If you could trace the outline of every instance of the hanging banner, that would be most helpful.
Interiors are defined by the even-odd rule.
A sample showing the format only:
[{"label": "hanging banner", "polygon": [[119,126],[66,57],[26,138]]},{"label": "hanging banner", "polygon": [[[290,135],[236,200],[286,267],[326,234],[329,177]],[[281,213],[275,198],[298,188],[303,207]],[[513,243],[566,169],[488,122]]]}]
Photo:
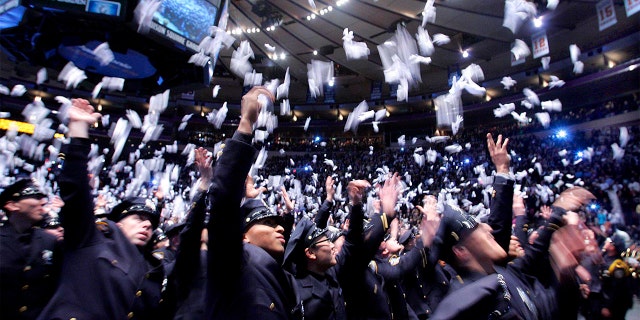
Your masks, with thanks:
[{"label": "hanging banner", "polygon": [[640,11],[640,0],[624,0],[625,7],[627,16],[628,17]]},{"label": "hanging banner", "polygon": [[535,59],[546,55],[549,54],[549,46],[547,36],[545,31],[541,32],[533,35],[532,38],[533,58]]},{"label": "hanging banner", "polygon": [[614,5],[612,0],[602,0],[597,3],[596,6],[597,13],[599,25],[599,32],[617,23],[617,19],[616,17]]}]

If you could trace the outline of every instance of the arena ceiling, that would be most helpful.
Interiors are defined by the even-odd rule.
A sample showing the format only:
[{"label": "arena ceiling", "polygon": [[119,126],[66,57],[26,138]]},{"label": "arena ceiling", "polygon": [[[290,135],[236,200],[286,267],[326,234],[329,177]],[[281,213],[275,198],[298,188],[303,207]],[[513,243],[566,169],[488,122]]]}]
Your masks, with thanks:
[{"label": "arena ceiling", "polygon": [[[18,26],[0,31],[0,43],[2,47],[0,78],[8,82],[34,82],[36,71],[43,66],[48,67],[50,80],[45,85],[28,87],[45,96],[65,87],[54,78],[67,61],[51,52],[68,34],[87,40],[108,41],[113,48],[126,47],[135,48],[145,54],[158,69],[173,75],[174,80],[165,78],[165,87],[173,84],[172,101],[186,113],[208,111],[218,108],[224,101],[230,101],[230,113],[236,112],[244,81],[229,71],[232,53],[242,40],[248,40],[255,54],[252,65],[265,79],[282,78],[288,68],[292,79],[289,94],[291,106],[298,119],[309,118],[338,121],[340,114],[345,115],[363,99],[374,109],[386,108],[392,115],[419,114],[434,108],[432,98],[448,91],[450,74],[474,63],[483,68],[485,79],[480,84],[488,90],[486,96],[479,97],[463,94],[464,105],[477,105],[516,95],[524,88],[543,89],[552,74],[568,82],[627,63],[638,64],[640,43],[639,13],[627,17],[623,1],[612,1],[617,23],[599,31],[597,0],[561,1],[554,10],[548,9],[545,1],[534,1],[542,25],[537,28],[529,18],[515,33],[503,26],[505,0],[435,0],[436,20],[424,26],[430,35],[443,34],[450,38],[450,43],[435,47],[431,63],[420,67],[421,82],[410,90],[408,101],[399,101],[390,95],[394,89],[385,83],[384,71],[378,47],[393,36],[400,23],[413,36],[421,24],[425,2],[410,0],[341,0],[337,1],[251,0],[230,0],[227,29],[237,38],[232,48],[222,51],[209,87],[194,80],[194,67],[185,62],[192,53],[136,33],[132,22],[110,23],[29,9]],[[323,96],[311,103],[308,97],[307,66],[312,60],[331,61],[334,65],[334,101],[327,101]],[[150,95],[161,91],[154,78],[121,92],[101,96],[100,102],[107,109],[143,108]],[[529,56],[523,63],[513,66],[510,49],[515,39],[521,39],[531,47],[533,38],[542,31],[547,35],[551,64],[548,70],[543,70],[540,59]],[[364,59],[348,59],[343,48],[343,32],[346,27],[353,32],[354,41],[364,42],[371,53]],[[583,75],[574,74],[569,51],[570,44],[576,44],[582,51],[580,59],[585,65]],[[91,74],[74,92],[80,95],[91,91],[102,76]],[[512,89],[505,91],[500,83],[503,76],[510,76],[519,83]],[[219,95],[213,99],[211,91],[214,85],[222,86]],[[372,99],[373,87],[379,88],[382,97]],[[182,91],[194,91],[193,98],[183,99]],[[630,81],[638,78],[636,69]],[[265,29],[275,23],[273,31]],[[462,54],[465,50],[470,55],[465,58]],[[291,121],[291,116],[280,121]]]}]

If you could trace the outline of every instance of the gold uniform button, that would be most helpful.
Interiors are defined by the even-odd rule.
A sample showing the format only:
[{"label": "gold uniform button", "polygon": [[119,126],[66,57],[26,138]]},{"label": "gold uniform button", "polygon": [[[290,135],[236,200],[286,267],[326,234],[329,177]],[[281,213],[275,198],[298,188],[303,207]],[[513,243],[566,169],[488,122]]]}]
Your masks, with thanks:
[{"label": "gold uniform button", "polygon": [[272,302],[269,307],[269,308],[272,312],[275,308],[275,304]]},{"label": "gold uniform button", "polygon": [[29,289],[29,285],[27,284],[28,285],[24,285],[21,289],[24,291]]},{"label": "gold uniform button", "polygon": [[133,318],[134,314],[133,312],[129,312],[127,315],[128,320],[129,319]]},{"label": "gold uniform button", "polygon": [[28,265],[29,266],[25,266],[23,270],[23,271],[27,272],[25,271],[30,271],[32,267]]},{"label": "gold uniform button", "polygon": [[28,307],[27,309],[27,306],[23,306],[19,308],[19,312],[21,313],[27,311]]},{"label": "gold uniform button", "polygon": [[135,295],[137,296],[135,297],[140,297],[142,295],[142,291],[138,290]]}]

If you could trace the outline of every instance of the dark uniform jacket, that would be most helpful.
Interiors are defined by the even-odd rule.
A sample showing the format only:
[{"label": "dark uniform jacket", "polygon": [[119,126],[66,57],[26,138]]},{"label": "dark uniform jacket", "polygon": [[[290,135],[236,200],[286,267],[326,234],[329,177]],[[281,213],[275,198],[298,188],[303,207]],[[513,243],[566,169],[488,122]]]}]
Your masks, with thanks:
[{"label": "dark uniform jacket", "polygon": [[[379,246],[383,239],[391,219],[388,219],[385,213],[380,214],[372,214],[362,240],[363,242],[362,250],[355,250],[353,257],[353,263],[344,273],[346,281],[341,282],[346,299],[348,319],[390,319],[389,307],[386,303],[382,305],[378,304],[380,300],[378,294],[381,294],[383,289],[376,283],[379,281],[368,266],[378,250]],[[355,219],[351,219],[349,223],[354,223]],[[382,301],[386,301],[385,297]]]},{"label": "dark uniform jacket", "polygon": [[553,213],[546,227],[540,231],[540,235],[524,257],[516,258],[505,267],[495,266],[496,273],[485,275],[468,272],[459,272],[458,282],[451,280],[451,291],[440,304],[433,315],[433,319],[464,319],[471,316],[478,319],[490,318],[497,319],[552,319],[552,310],[548,304],[549,298],[536,296],[545,292],[532,287],[531,277],[536,277],[536,270],[542,270],[548,261],[546,257],[551,237],[558,226],[562,224],[563,209],[552,207]]},{"label": "dark uniform jacket", "polygon": [[38,228],[33,228],[24,234],[20,234],[8,223],[0,227],[0,319],[35,319],[39,314],[52,296],[58,281],[60,262],[60,249],[55,237]]},{"label": "dark uniform jacket", "polygon": [[424,260],[421,259],[421,263],[413,270],[404,275],[402,282],[402,287],[406,296],[407,302],[418,319],[426,319],[430,316],[447,293],[449,289],[449,283],[453,273],[450,267],[446,269],[438,263],[437,259],[430,255]]},{"label": "dark uniform jacket", "polygon": [[201,249],[201,232],[204,227],[205,213],[205,202],[206,198],[205,194],[198,192],[192,202],[184,229],[180,232],[180,245],[177,250],[175,263],[172,271],[168,277],[168,286],[167,293],[176,310],[174,319],[204,319],[206,307],[205,305],[207,270],[207,252]]},{"label": "dark uniform jacket", "polygon": [[[351,218],[353,222],[351,223],[341,251],[336,257],[337,264],[329,269],[324,276],[310,273],[305,270],[300,269],[295,275],[296,290],[298,295],[298,300],[302,307],[300,308],[304,315],[305,320],[347,319],[345,301],[341,283],[350,281],[347,277],[350,266],[353,262],[352,255],[353,251],[359,249],[357,246],[362,244],[363,218],[364,217],[362,205],[352,206]],[[325,213],[329,212],[330,206],[328,201],[324,201],[318,215],[329,219]],[[326,219],[320,219],[316,218],[316,223],[319,228],[326,226]]]},{"label": "dark uniform jacket", "polygon": [[161,290],[164,275],[161,262],[142,252],[129,241],[114,222],[108,221],[96,223],[93,211],[93,199],[90,193],[87,171],[87,157],[90,147],[88,139],[73,139],[67,146],[64,166],[58,179],[61,197],[65,204],[60,213],[65,232],[64,246],[65,250],[60,284],[55,294],[39,318],[44,320],[55,319],[87,319],[92,320],[103,319],[108,320],[132,318],[137,319],[162,319],[160,310]]},{"label": "dark uniform jacket", "polygon": [[207,319],[294,319],[293,310],[296,305],[295,291],[290,277],[276,260],[260,247],[243,243],[243,225],[239,207],[244,193],[244,183],[254,158],[256,150],[251,144],[251,136],[236,133],[233,138],[227,140],[223,151],[217,162],[210,189],[212,202],[210,219],[208,225],[209,235],[208,266]]}]

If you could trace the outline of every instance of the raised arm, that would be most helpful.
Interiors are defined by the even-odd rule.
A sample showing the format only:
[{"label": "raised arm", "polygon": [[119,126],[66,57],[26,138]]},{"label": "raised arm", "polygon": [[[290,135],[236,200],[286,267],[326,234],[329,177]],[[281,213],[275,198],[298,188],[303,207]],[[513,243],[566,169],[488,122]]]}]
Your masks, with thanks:
[{"label": "raised arm", "polygon": [[71,142],[64,146],[59,156],[64,162],[61,173],[58,177],[58,182],[60,189],[60,195],[65,204],[60,213],[61,222],[65,230],[65,248],[70,249],[81,247],[90,242],[96,231],[93,199],[89,182],[87,167],[90,146],[88,128],[100,118],[100,114],[93,112],[93,108],[86,99],[73,99],[69,112],[68,136]]},{"label": "raised arm", "polygon": [[548,255],[551,238],[554,232],[566,224],[578,224],[579,218],[574,211],[579,209],[583,205],[595,198],[592,193],[581,187],[573,187],[562,192],[552,206],[552,213],[549,219],[539,233],[538,237],[535,241],[530,250],[526,251],[525,257],[515,259],[509,267],[515,268],[527,275],[538,276],[541,271],[548,270],[548,265],[539,265],[542,263],[549,264]]},{"label": "raised arm", "polygon": [[492,233],[498,243],[507,253],[509,249],[509,244],[511,236],[513,191],[514,179],[510,177],[509,166],[510,168],[510,160],[507,147],[510,139],[503,139],[502,135],[499,135],[495,143],[492,136],[489,132],[487,135],[487,145],[492,161],[496,168],[496,174],[494,178],[493,191],[491,199],[490,214],[488,219],[488,223],[494,231]]},{"label": "raised arm", "polygon": [[[245,192],[245,181],[257,150],[251,145],[253,129],[253,125],[257,119],[261,107],[257,97],[262,94],[274,101],[273,95],[264,87],[254,87],[242,98],[241,107],[241,120],[234,136],[226,141],[225,147],[218,160],[213,174],[209,191],[211,198],[210,220],[207,226],[209,237],[208,264],[209,287],[220,285],[228,285],[240,275],[243,254],[242,245],[243,228],[240,213],[240,205]],[[215,248],[221,248],[225,248],[224,261],[220,261],[220,256]]]},{"label": "raised arm", "polygon": [[331,215],[331,210],[334,205],[334,199],[335,191],[334,180],[332,176],[327,176],[325,183],[326,197],[319,209],[317,214],[314,220],[314,222],[318,228],[326,228],[328,219]]},{"label": "raised arm", "polygon": [[206,192],[213,174],[212,167],[212,159],[207,150],[203,148],[199,148],[195,150],[195,162],[198,172],[200,172],[200,183],[188,211],[185,226],[180,235],[180,245],[177,252],[175,266],[169,280],[176,286],[176,293],[179,298],[183,298],[187,296],[191,287],[191,283],[195,277],[199,274],[198,269],[201,265],[200,260],[201,238],[202,229],[205,227],[206,205]]}]

